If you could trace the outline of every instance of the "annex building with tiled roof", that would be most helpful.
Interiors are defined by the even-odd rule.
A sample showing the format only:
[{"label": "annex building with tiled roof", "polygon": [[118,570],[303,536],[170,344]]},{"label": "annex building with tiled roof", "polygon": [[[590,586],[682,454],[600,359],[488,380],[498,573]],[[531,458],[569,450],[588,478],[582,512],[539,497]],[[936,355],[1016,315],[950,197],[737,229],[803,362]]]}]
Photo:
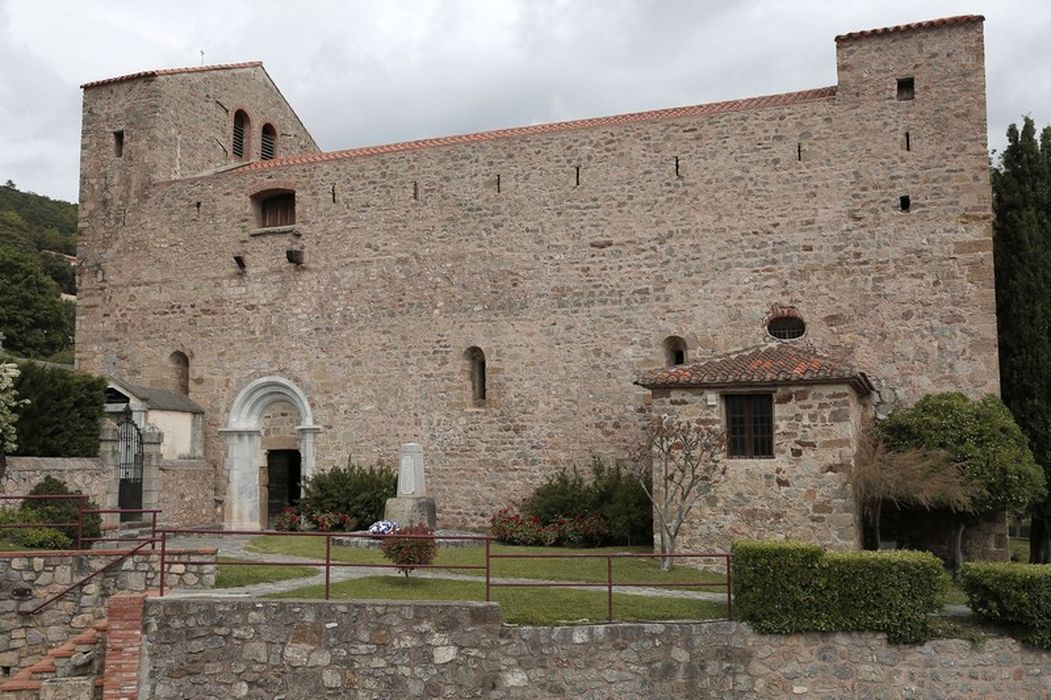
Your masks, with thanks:
[{"label": "annex building with tiled roof", "polygon": [[847,550],[861,545],[861,528],[848,477],[861,432],[871,418],[935,391],[998,393],[982,17],[962,16],[836,36],[837,85],[777,95],[323,152],[259,62],[148,71],[84,84],[76,364],[126,383],[180,392],[203,410],[203,454],[214,470],[214,499],[191,499],[199,510],[169,515],[176,520],[256,529],[296,498],[303,478],[339,464],[394,463],[403,442],[424,446],[428,493],[436,497],[439,527],[483,526],[498,509],[515,504],[558,468],[625,459],[646,419],[665,414],[716,424],[727,432],[726,476],[699,508],[680,546],[711,551],[741,536],[793,537]]}]

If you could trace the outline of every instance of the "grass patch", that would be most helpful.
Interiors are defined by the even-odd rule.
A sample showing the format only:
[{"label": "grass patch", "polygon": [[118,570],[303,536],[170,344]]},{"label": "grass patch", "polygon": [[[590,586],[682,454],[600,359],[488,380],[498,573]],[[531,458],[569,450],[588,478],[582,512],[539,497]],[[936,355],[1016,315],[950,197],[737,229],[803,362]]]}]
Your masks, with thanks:
[{"label": "grass patch", "polygon": [[231,588],[310,577],[317,574],[318,570],[313,567],[299,566],[247,565],[235,559],[222,559],[220,563],[214,588]]},{"label": "grass patch", "polygon": [[1010,538],[1009,545],[1012,561],[1016,561],[1028,564],[1030,555],[1030,540],[1027,538]]},{"label": "grass patch", "polygon": [[968,598],[966,593],[958,583],[952,582],[947,590],[945,598],[945,604],[950,605],[968,605]]},{"label": "grass patch", "polygon": [[[498,578],[513,578],[561,581],[606,582],[606,559],[495,559],[492,565],[492,576]],[[613,561],[613,582],[708,583],[722,583],[725,579],[724,575],[702,571],[684,566],[675,566],[668,572],[659,571],[658,559],[621,559]],[[319,537],[286,537],[270,535],[254,538],[246,548],[253,552],[299,556],[318,561],[324,561],[324,539]],[[600,554],[627,552],[640,553],[651,553],[652,549],[640,547],[571,548],[551,547],[527,547],[493,544],[490,551],[494,554]],[[484,565],[484,546],[444,548],[440,546],[434,564],[441,566]],[[390,564],[378,550],[350,547],[332,546],[332,560],[357,563]],[[452,570],[463,575],[484,576],[484,570]],[[722,566],[722,560],[706,560],[717,564]]]},{"label": "grass patch", "polygon": [[[606,592],[562,589],[493,588],[493,600],[500,603],[504,620],[509,623],[546,625],[564,623],[584,623],[606,621]],[[376,576],[331,584],[332,599],[361,599],[439,601],[484,600],[484,584],[480,582],[400,576]],[[637,621],[718,619],[727,617],[725,604],[712,601],[672,598],[662,598],[616,593],[614,597],[614,619],[624,621]],[[269,595],[270,598],[324,598],[324,585],[317,585]]]}]

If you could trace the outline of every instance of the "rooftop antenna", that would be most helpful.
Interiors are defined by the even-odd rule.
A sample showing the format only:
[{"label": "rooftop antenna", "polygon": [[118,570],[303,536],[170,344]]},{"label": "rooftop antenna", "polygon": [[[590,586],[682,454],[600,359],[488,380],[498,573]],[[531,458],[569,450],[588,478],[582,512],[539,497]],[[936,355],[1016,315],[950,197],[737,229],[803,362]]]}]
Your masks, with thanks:
[{"label": "rooftop antenna", "polygon": [[200,51],[200,61],[201,61],[200,65],[204,67],[204,58],[205,52],[202,48]]}]

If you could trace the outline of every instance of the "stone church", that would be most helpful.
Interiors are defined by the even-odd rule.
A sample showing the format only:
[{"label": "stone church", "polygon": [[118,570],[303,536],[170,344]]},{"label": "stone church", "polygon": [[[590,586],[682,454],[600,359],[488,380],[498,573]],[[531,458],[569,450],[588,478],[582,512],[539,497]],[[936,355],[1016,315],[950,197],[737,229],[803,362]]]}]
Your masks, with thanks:
[{"label": "stone church", "polygon": [[405,441],[424,445],[428,491],[437,498],[439,526],[481,526],[498,508],[513,504],[559,467],[623,458],[646,417],[662,411],[719,421],[727,430],[727,474],[698,515],[682,546],[710,549],[741,535],[797,537],[839,548],[859,547],[857,511],[845,478],[864,421],[934,391],[998,392],[982,16],[961,16],[836,36],[837,84],[796,92],[323,153],[259,62],[154,70],[84,84],[79,233],[80,289],[76,357],[78,367],[185,394],[203,410],[203,453],[214,468],[214,519],[234,528],[258,528],[295,497],[303,478],[336,465],[393,461]]}]

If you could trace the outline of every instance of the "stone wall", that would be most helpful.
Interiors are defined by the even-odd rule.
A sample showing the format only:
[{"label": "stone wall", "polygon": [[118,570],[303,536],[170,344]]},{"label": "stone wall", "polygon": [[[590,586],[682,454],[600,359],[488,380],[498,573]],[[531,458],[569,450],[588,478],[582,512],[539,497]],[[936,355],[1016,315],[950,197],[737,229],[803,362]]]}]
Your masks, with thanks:
[{"label": "stone wall", "polygon": [[[98,155],[116,115],[152,115],[172,96],[194,105],[203,82],[149,80],[158,96],[141,102],[136,81],[85,92],[76,364],[98,372],[111,357],[131,380],[144,382],[169,374],[168,357],[176,349],[189,356],[190,397],[206,409],[206,458],[221,471],[227,446],[219,433],[239,392],[257,377],[279,375],[303,389],[320,430],[316,443],[318,467],[392,459],[404,442],[419,442],[428,450],[428,487],[437,499],[440,525],[481,525],[561,466],[586,465],[591,454],[617,459],[635,438],[634,418],[646,391],[632,384],[637,372],[664,362],[663,339],[685,337],[692,360],[767,341],[764,320],[772,304],[795,305],[807,323],[807,338],[819,349],[846,348],[874,381],[887,407],[913,401],[929,391],[956,389],[975,395],[998,390],[982,25],[971,21],[840,41],[838,87],[643,115],[263,163],[200,177],[175,178],[171,170]],[[259,232],[252,194],[279,186],[296,192],[296,226]],[[239,84],[236,71],[207,86],[209,97],[228,106],[257,99],[257,82]],[[486,401],[474,402],[463,352],[474,345],[486,353]],[[184,144],[207,142],[216,126],[186,118]],[[915,75],[915,100],[896,99],[896,79]],[[147,145],[169,164],[174,141],[166,136]],[[286,262],[289,249],[303,250],[303,265]],[[107,187],[128,180],[149,186]]]},{"label": "stone wall", "polygon": [[[862,543],[859,515],[847,478],[854,456],[857,426],[868,402],[846,384],[782,387],[768,391],[773,395],[773,406],[775,457],[771,458],[724,458],[724,472],[716,476],[710,486],[701,485],[704,495],[691,513],[680,539],[679,550],[692,552],[729,551],[733,541],[740,538],[771,539],[791,538],[811,542],[832,549],[858,549]],[[669,415],[714,426],[725,426],[725,401],[720,392],[691,389],[654,389],[647,409],[655,415]]]},{"label": "stone wall", "polygon": [[878,634],[757,635],[746,625],[731,622],[603,625],[568,627],[514,627],[502,625],[496,604],[263,601],[198,599],[147,600],[140,693],[151,698],[376,698],[407,697],[480,698],[735,698],[830,697],[881,698],[948,697],[959,698],[1046,697],[1051,669],[1051,654],[1022,648],[1015,640],[993,639],[978,648],[960,640],[941,640],[915,647],[890,645]]},{"label": "stone wall", "polygon": [[158,494],[158,507],[161,511],[160,522],[168,526],[189,527],[218,524],[221,520],[216,504],[215,471],[208,462],[202,459],[179,459],[175,460],[162,460],[159,465],[160,490]]},{"label": "stone wall", "polygon": [[[86,494],[101,507],[107,507],[112,469],[100,458],[15,457],[8,456],[7,461],[7,468],[3,478],[0,482],[0,495],[26,495],[41,480],[49,476],[62,480],[72,490],[78,490]],[[0,508],[18,506],[18,501],[0,501]]]},{"label": "stone wall", "polygon": [[[0,552],[0,668],[22,666],[35,660],[76,631],[82,631],[106,616],[107,599],[120,591],[142,591],[158,588],[159,552],[136,554],[79,588],[67,594],[35,615],[23,615],[19,611],[28,611],[117,559],[122,552],[96,550],[91,553],[59,551],[43,553],[21,552]],[[166,573],[166,588],[212,588],[216,575],[216,566],[177,563]],[[175,562],[215,558],[216,549],[169,549],[166,554]]]}]

